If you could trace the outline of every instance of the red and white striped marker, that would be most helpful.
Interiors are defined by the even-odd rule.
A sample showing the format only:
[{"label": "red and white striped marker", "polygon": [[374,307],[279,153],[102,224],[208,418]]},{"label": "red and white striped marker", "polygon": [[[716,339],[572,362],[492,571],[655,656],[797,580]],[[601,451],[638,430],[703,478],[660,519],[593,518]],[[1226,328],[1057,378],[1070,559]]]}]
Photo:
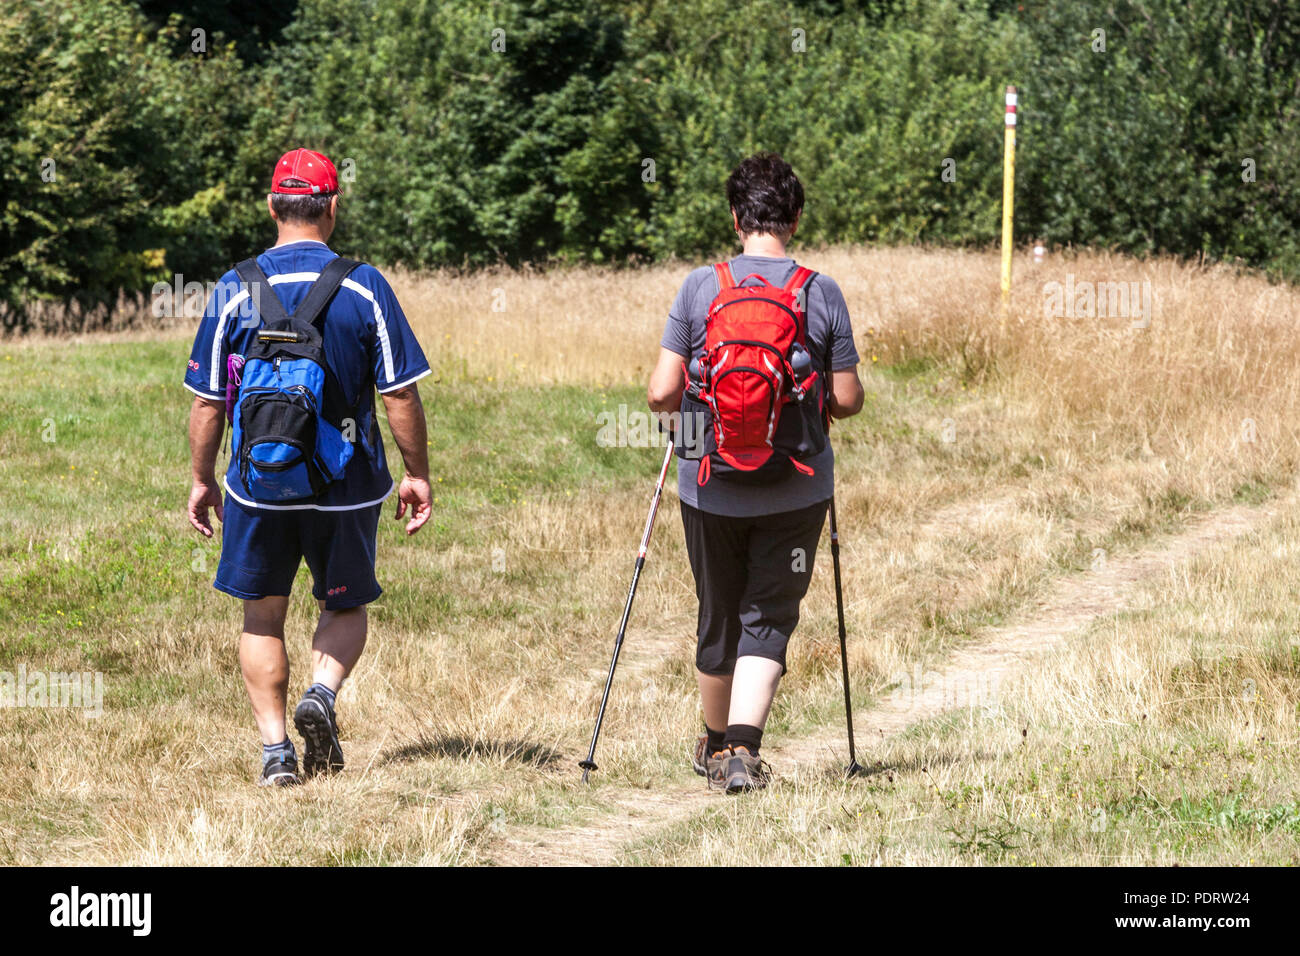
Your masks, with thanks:
[{"label": "red and white striped marker", "polygon": [[1009,127],[1016,127],[1017,98],[1016,87],[1009,85],[1006,89],[1006,98],[1005,125]]}]

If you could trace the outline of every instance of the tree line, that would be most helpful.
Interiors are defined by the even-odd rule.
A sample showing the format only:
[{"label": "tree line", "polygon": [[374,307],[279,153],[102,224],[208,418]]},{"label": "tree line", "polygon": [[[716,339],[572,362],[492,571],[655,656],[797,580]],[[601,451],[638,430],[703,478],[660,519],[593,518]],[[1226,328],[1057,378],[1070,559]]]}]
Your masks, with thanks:
[{"label": "tree line", "polygon": [[0,307],[5,326],[22,329],[33,302],[101,303],[175,277],[206,282],[272,238],[263,204],[272,162],[289,146],[309,145],[333,156],[345,180],[339,250],[386,265],[471,267],[494,263],[630,262],[716,254],[732,241],[721,186],[735,161],[758,149],[774,149],[791,161],[808,191],[801,236],[811,242],[986,244],[996,237],[1001,198],[1002,90],[1008,82],[1021,88],[1016,232],[1053,242],[1234,260],[1288,279],[1300,273],[1297,105],[1300,11],[1279,0],[1135,0],[1035,3],[657,0],[302,0],[271,15],[257,2],[167,4],[124,0],[10,0],[0,12]]}]

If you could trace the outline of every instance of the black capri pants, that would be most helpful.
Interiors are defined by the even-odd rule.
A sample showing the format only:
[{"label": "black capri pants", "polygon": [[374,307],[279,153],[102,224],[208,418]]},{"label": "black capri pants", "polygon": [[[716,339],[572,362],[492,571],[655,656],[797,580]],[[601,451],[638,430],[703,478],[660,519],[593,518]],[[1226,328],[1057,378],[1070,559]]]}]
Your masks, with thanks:
[{"label": "black capri pants", "polygon": [[757,656],[779,662],[785,672],[787,644],[799,620],[800,604],[810,584],[816,550],[829,504],[828,500],[797,510],[754,517],[732,517],[705,512],[683,502],[681,508],[687,549],[699,601],[696,666],[703,673],[717,675],[732,674],[738,656]]}]

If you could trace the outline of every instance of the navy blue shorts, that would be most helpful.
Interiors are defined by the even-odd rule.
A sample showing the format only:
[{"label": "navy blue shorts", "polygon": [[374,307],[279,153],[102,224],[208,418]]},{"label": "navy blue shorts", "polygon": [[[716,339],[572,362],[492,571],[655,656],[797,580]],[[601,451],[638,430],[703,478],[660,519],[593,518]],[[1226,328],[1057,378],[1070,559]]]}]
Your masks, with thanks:
[{"label": "navy blue shorts", "polygon": [[289,596],[301,561],[304,557],[313,576],[313,597],[324,601],[326,610],[342,610],[367,604],[378,598],[382,591],[375,577],[376,541],[381,504],[347,511],[249,509],[235,501],[226,494],[221,557],[214,585],[217,589],[242,599],[259,599],[270,596]]}]

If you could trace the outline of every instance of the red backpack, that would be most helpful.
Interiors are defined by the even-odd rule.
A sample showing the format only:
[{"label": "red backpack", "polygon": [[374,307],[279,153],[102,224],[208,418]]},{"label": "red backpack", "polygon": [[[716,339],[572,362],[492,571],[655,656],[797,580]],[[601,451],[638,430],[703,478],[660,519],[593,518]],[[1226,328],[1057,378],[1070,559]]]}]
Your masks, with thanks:
[{"label": "red backpack", "polygon": [[[767,483],[783,479],[796,471],[811,476],[814,470],[802,461],[825,448],[822,377],[813,368],[807,340],[806,291],[817,273],[800,266],[784,287],[777,288],[755,273],[736,283],[727,261],[714,266],[720,289],[707,314],[704,352],[689,366],[682,408],[683,419],[692,414],[707,427],[695,429],[700,439],[694,453],[678,451],[684,457],[700,457],[697,483],[703,486],[714,473],[729,480],[750,483]],[[759,284],[745,285],[754,278]]]}]

